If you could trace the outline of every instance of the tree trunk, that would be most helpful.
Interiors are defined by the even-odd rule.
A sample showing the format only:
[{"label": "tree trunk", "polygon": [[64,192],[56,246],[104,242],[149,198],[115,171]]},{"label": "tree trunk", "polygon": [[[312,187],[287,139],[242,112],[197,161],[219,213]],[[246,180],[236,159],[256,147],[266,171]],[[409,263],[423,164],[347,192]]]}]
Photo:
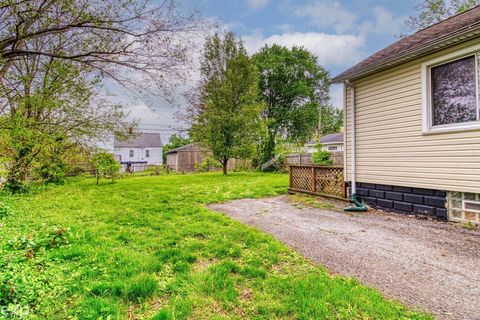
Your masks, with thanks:
[{"label": "tree trunk", "polygon": [[260,166],[270,160],[275,156],[275,139],[276,133],[272,132],[269,132],[267,139],[263,147],[261,161]]},{"label": "tree trunk", "polygon": [[227,169],[228,161],[229,159],[225,157],[223,160],[222,164],[223,170],[223,174],[226,175],[227,175]]}]

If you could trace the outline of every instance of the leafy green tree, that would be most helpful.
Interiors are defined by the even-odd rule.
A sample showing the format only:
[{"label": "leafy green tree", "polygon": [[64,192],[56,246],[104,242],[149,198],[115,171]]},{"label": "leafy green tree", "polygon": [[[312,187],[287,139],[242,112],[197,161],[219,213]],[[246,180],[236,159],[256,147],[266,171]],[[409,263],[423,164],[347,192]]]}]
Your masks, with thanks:
[{"label": "leafy green tree", "polygon": [[[19,191],[26,188],[28,181],[34,179],[37,173],[42,178],[48,180],[55,180],[63,174],[58,171],[66,168],[61,163],[66,151],[79,144],[92,144],[109,132],[126,132],[126,128],[135,125],[122,121],[124,113],[120,105],[109,103],[99,95],[95,95],[95,87],[98,79],[89,79],[87,73],[76,65],[53,59],[44,60],[40,55],[26,61],[13,62],[19,66],[9,76],[17,81],[18,91],[8,94],[8,107],[3,117],[4,127],[0,128],[0,147],[6,159],[4,163],[7,170],[7,186],[14,191]],[[31,64],[27,67],[23,66],[26,62]]]},{"label": "leafy green tree", "polygon": [[322,114],[321,129],[321,136],[325,135],[340,132],[343,126],[343,109],[339,109],[335,107],[330,104],[322,107],[321,116]]},{"label": "leafy green tree", "polygon": [[325,104],[328,99],[329,75],[327,71],[319,65],[315,56],[307,50],[301,47],[294,47],[290,49],[278,45],[266,46],[253,56],[253,60],[260,73],[259,86],[260,97],[266,105],[262,115],[267,127],[267,134],[261,145],[261,152],[260,161],[264,163],[274,157],[275,145],[280,138],[294,143],[307,141],[314,134],[318,121],[318,110],[320,103]]},{"label": "leafy green tree", "polygon": [[323,150],[323,146],[320,144],[318,144],[314,147],[317,149],[313,152],[312,157],[312,161],[314,164],[327,165],[331,165],[333,164],[333,160],[331,159],[330,152],[326,150]]},{"label": "leafy green tree", "polygon": [[185,138],[179,135],[175,134],[171,135],[173,136],[170,136],[168,144],[163,145],[163,162],[166,163],[166,153],[169,151],[192,143],[192,140],[188,137]]},{"label": "leafy green tree", "polygon": [[201,67],[201,79],[198,90],[197,99],[191,99],[192,105],[189,113],[193,122],[190,133],[193,140],[198,141],[204,147],[211,151],[213,157],[222,164],[224,174],[227,174],[227,168],[228,160],[232,158],[244,158],[252,156],[255,150],[255,143],[261,134],[262,124],[260,117],[262,106],[257,100],[258,96],[258,73],[247,54],[242,42],[236,38],[234,34],[230,32],[222,36],[216,34],[206,40]]},{"label": "leafy green tree", "polygon": [[91,163],[93,168],[96,179],[96,183],[99,184],[99,180],[101,177],[115,179],[119,172],[120,168],[120,164],[115,160],[113,155],[109,153],[103,152],[99,152],[94,154],[91,159]]},{"label": "leafy green tree", "polygon": [[480,4],[480,0],[453,0],[449,1],[443,0],[424,0],[414,8],[418,13],[417,15],[411,16],[406,20],[406,23],[413,32],[423,29],[448,18],[453,15],[461,13],[474,7]]}]

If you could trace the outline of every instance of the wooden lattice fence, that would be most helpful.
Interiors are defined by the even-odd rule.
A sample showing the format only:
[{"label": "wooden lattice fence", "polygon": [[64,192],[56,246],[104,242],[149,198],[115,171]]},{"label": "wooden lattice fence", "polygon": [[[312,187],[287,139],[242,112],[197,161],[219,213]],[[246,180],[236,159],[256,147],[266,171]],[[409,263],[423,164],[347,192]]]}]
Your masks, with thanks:
[{"label": "wooden lattice fence", "polygon": [[346,198],[346,185],[344,181],[343,167],[337,166],[304,165],[291,165],[289,168],[289,190],[291,191],[308,193],[339,198]]},{"label": "wooden lattice fence", "polygon": [[[308,165],[312,164],[312,153],[304,153],[306,154],[298,153],[291,153],[293,154],[288,154],[285,158],[285,163],[288,165]],[[343,151],[332,151],[334,152],[330,152],[330,156],[333,161],[334,166],[343,166],[344,155]]]}]

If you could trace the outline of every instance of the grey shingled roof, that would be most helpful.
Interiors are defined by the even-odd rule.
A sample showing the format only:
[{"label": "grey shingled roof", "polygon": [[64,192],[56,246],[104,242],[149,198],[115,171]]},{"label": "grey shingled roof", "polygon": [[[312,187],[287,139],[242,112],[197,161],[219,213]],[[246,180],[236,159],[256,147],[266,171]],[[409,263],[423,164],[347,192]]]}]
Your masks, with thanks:
[{"label": "grey shingled roof", "polygon": [[117,138],[115,138],[114,143],[114,148],[159,148],[163,146],[161,139],[160,134],[156,133],[140,133],[140,134],[125,141],[120,140]]},{"label": "grey shingled roof", "polygon": [[480,37],[480,5],[463,13],[456,15],[404,38],[381,50],[347,70],[332,79],[332,83],[338,83],[347,80],[352,80],[369,75],[432,53],[475,38]]},{"label": "grey shingled roof", "polygon": [[167,152],[166,154],[175,153],[181,151],[201,151],[202,148],[201,147],[199,143],[191,143],[175,149],[173,149]]},{"label": "grey shingled roof", "polygon": [[[323,144],[335,144],[339,143],[339,144],[343,143],[344,134],[342,133],[332,133],[334,134],[329,134],[324,136],[320,138],[320,143]],[[313,140],[309,142],[308,141],[307,145],[314,145],[318,143],[316,140]]]}]

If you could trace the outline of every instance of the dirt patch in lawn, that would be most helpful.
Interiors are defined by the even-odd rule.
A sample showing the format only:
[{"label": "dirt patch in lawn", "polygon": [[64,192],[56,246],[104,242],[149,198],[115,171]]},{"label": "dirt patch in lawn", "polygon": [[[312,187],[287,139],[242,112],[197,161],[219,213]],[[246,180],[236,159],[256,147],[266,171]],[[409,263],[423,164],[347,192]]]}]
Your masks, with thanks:
[{"label": "dirt patch in lawn", "polygon": [[239,221],[256,227],[271,234],[315,262],[325,266],[332,272],[357,278],[364,284],[377,288],[389,297],[397,299],[412,307],[416,307],[435,314],[439,319],[480,319],[480,232],[449,223],[416,219],[412,217],[375,211],[366,213],[347,214],[338,210],[342,204],[334,203],[326,209],[320,204],[294,196],[283,196],[266,199],[245,199],[210,206],[211,209],[221,212]]}]

